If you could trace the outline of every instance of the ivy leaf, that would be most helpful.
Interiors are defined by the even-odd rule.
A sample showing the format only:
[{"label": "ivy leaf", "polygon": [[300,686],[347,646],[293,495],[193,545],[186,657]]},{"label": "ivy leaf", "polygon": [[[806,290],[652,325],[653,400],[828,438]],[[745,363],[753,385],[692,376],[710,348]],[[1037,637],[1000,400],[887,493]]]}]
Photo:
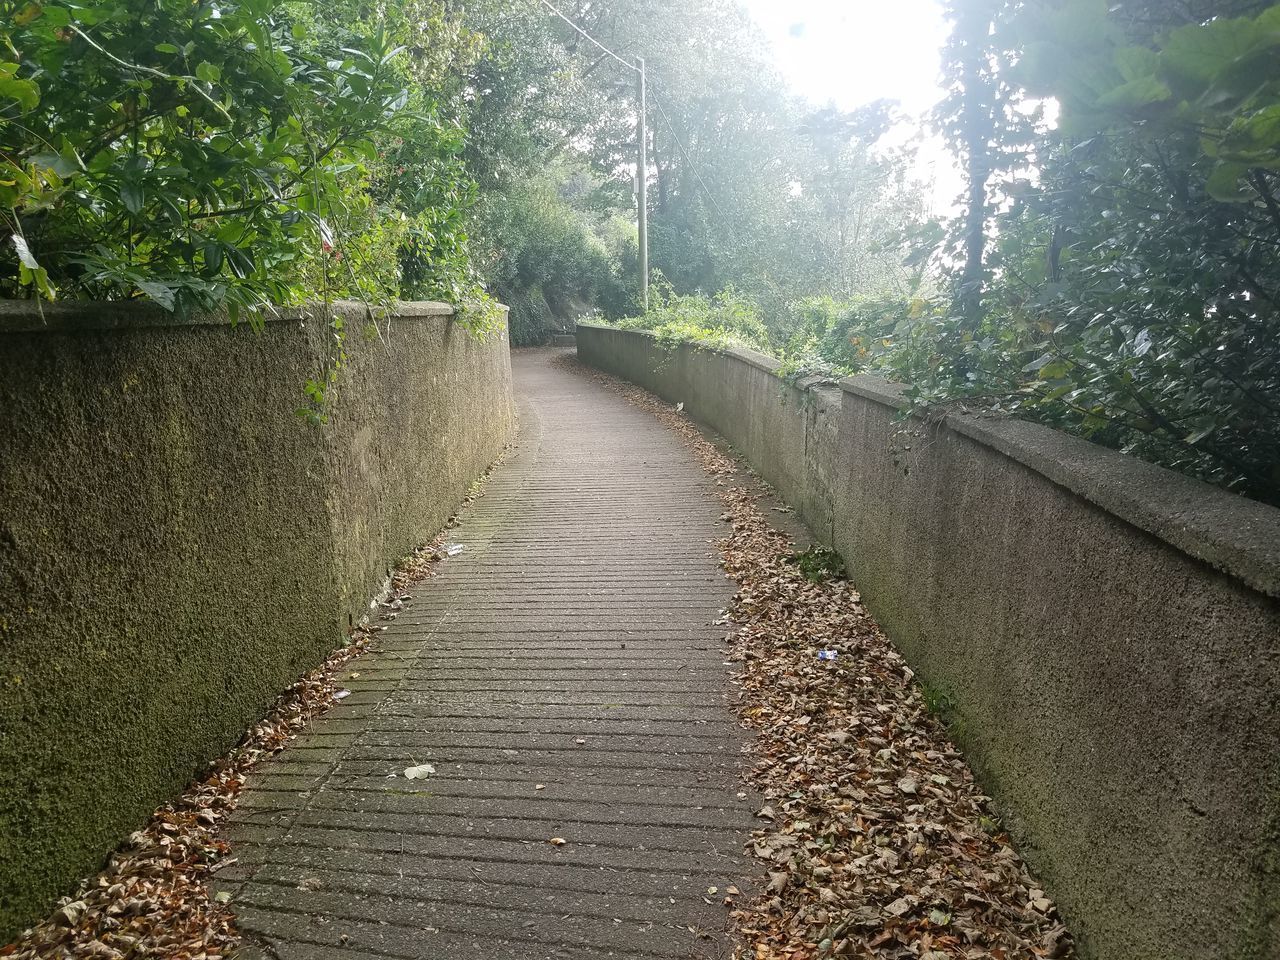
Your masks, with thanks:
[{"label": "ivy leaf", "polygon": [[16,101],[23,110],[32,110],[39,104],[40,96],[40,87],[33,81],[16,77],[0,75],[0,98],[6,98]]},{"label": "ivy leaf", "polygon": [[79,167],[73,160],[53,152],[45,152],[31,156],[31,162],[38,166],[50,169],[60,177],[65,178],[78,171]]},{"label": "ivy leaf", "polygon": [[1272,104],[1250,115],[1238,117],[1230,126],[1220,145],[1219,153],[1252,166],[1276,167],[1280,159],[1280,104]]},{"label": "ivy leaf", "polygon": [[1257,48],[1265,39],[1266,35],[1258,31],[1255,24],[1247,18],[1214,20],[1206,24],[1190,24],[1171,32],[1162,55],[1162,61],[1167,68],[1177,74],[1207,85],[1222,71]]},{"label": "ivy leaf", "polygon": [[1169,99],[1173,95],[1168,85],[1154,75],[1138,77],[1115,88],[1098,99],[1099,106],[1122,110],[1133,109]]},{"label": "ivy leaf", "polygon": [[203,257],[207,273],[216,274],[220,272],[224,261],[223,249],[222,244],[213,239],[204,243],[202,249]]},{"label": "ivy leaf", "polygon": [[11,238],[19,259],[19,284],[26,286],[34,286],[38,292],[50,300],[54,300],[56,296],[56,289],[49,279],[47,271],[44,267],[40,266],[33,256],[25,239],[19,235],[13,234]]},{"label": "ivy leaf", "polygon": [[1208,423],[1203,422],[1183,439],[1183,442],[1189,445],[1194,445],[1204,439],[1218,428],[1215,422],[1210,421]]},{"label": "ivy leaf", "polygon": [[1129,82],[1156,75],[1159,67],[1159,57],[1156,52],[1146,47],[1132,46],[1117,50],[1115,56],[1116,65],[1124,81]]},{"label": "ivy leaf", "polygon": [[43,7],[38,3],[32,1],[14,16],[14,23],[19,26],[23,26],[33,21],[41,16],[43,12]]},{"label": "ivy leaf", "polygon": [[1035,372],[1046,366],[1054,360],[1055,354],[1051,352],[1047,352],[1029,363],[1022,368],[1023,372]]}]

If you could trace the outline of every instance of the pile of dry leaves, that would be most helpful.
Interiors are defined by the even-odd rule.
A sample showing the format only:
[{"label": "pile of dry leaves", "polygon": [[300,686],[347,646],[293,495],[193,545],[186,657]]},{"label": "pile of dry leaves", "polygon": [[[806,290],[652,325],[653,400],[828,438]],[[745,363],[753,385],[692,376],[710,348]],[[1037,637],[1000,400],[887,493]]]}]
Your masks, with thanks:
[{"label": "pile of dry leaves", "polygon": [[1073,947],[1052,903],[1029,875],[941,722],[929,712],[912,672],[869,617],[849,581],[803,570],[788,538],[771,527],[760,508],[759,496],[730,481],[736,466],[678,412],[643,390],[589,371],[676,430],[716,481],[733,533],[721,543],[724,567],[740,586],[729,616],[741,629],[729,640],[742,667],[741,717],[755,732],[752,778],[768,800],[749,848],[766,864],[766,893],[734,915],[740,958],[747,960],[798,960],[826,956],[902,958],[1068,958]]},{"label": "pile of dry leaves", "polygon": [[[364,653],[380,627],[375,625],[353,629],[348,643],[280,695],[266,717],[247,732],[237,746],[212,764],[206,776],[190,786],[182,796],[158,809],[149,824],[113,854],[101,874],[83,882],[75,896],[63,898],[54,913],[0,950],[0,956],[29,960],[41,958],[98,958],[102,960],[149,957],[177,960],[211,960],[229,955],[240,943],[230,906],[209,894],[207,880],[235,860],[220,831],[237,802],[249,771],[262,759],[281,751],[334,703],[339,690],[338,675],[349,662]],[[411,598],[405,588],[431,575],[433,565],[444,555],[443,535],[400,561],[375,608],[396,612]],[[463,503],[464,507],[478,496],[479,484]],[[383,612],[379,619],[393,619],[395,612]]]}]

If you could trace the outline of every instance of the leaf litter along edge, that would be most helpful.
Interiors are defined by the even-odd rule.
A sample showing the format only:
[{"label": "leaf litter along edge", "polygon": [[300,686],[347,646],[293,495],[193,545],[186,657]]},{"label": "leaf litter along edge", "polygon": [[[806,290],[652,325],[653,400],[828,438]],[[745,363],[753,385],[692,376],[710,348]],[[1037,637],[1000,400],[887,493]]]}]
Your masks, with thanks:
[{"label": "leaf litter along edge", "polygon": [[[238,745],[210,764],[204,775],[176,799],[159,807],[148,823],[112,853],[103,871],[82,881],[74,895],[61,898],[55,910],[0,948],[0,959],[117,960],[152,957],[168,960],[217,960],[231,956],[242,943],[228,894],[212,894],[208,886],[220,870],[236,862],[230,843],[222,833],[252,770],[262,760],[282,751],[348,692],[337,681],[345,666],[370,650],[381,629],[375,621],[352,628],[347,643],[281,693],[264,718],[245,732]],[[383,593],[369,605],[383,610],[378,619],[390,622],[412,597],[406,590],[432,576],[436,564],[450,555],[445,538],[459,523],[459,515],[482,494],[485,481],[510,452],[510,445],[473,485],[442,532],[398,562]]]},{"label": "leaf litter along edge", "polygon": [[[1074,945],[1052,902],[1031,876],[940,720],[930,712],[913,672],[867,613],[854,586],[841,576],[815,577],[797,559],[794,543],[766,521],[760,495],[733,481],[738,468],[682,413],[641,388],[587,367],[568,355],[562,364],[612,389],[674,430],[714,480],[732,532],[720,544],[723,568],[740,587],[730,609],[732,658],[741,668],[740,721],[754,732],[749,776],[767,802],[747,849],[761,861],[763,894],[731,912],[736,960],[805,960],[827,956],[963,960],[1074,957]],[[819,659],[819,651],[836,651],[836,657]]]}]

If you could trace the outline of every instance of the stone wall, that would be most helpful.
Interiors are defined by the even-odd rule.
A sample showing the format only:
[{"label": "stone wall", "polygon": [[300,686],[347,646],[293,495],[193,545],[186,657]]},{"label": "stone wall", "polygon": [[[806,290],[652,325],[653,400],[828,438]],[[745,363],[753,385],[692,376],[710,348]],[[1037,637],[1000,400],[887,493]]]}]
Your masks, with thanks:
[{"label": "stone wall", "polygon": [[1280,511],[1031,423],[955,415],[930,423],[904,417],[900,391],[870,376],[831,385],[783,383],[774,360],[746,351],[712,352],[684,346],[668,351],[647,334],[580,325],[577,350],[584,361],[653,390],[726,437],[844,558],[869,608],[929,688],[952,703],[952,728],[1020,847],[1060,905],[1086,956],[1111,960],[1267,960],[1280,950]]},{"label": "stone wall", "polygon": [[333,339],[327,324],[298,312],[270,321],[260,333],[210,317],[184,323],[160,311],[129,305],[78,305],[36,313],[30,303],[0,302],[0,818],[0,941],[42,912],[210,759],[224,752],[286,686],[342,642],[349,623],[361,619],[396,559],[435,535],[512,435],[515,415],[506,334],[479,342],[440,304],[408,304],[371,327],[359,307],[339,306],[347,326],[347,361],[323,425],[300,418],[307,378],[322,376]]}]

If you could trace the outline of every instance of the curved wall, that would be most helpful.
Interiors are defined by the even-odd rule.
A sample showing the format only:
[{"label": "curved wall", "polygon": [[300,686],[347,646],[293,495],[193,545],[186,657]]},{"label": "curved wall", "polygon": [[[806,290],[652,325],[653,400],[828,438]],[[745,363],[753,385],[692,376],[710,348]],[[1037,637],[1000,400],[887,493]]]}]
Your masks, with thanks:
[{"label": "curved wall", "polygon": [[184,323],[161,311],[121,304],[73,305],[37,313],[30,302],[0,302],[0,942],[46,909],[211,759],[228,749],[281,691],[343,641],[348,624],[361,618],[395,560],[435,535],[513,434],[514,410],[507,338],[478,342],[440,304],[406,304],[372,330],[361,307],[338,305],[347,326],[347,362],[322,426],[299,417],[307,378],[323,376],[333,337],[329,324],[297,312],[267,322],[260,334],[211,316]]},{"label": "curved wall", "polygon": [[926,684],[954,704],[953,729],[1023,852],[1057,899],[1085,955],[1110,960],[1272,960],[1280,952],[1280,511],[1031,423],[951,415],[931,423],[903,417],[899,390],[872,377],[791,385],[773,375],[778,363],[748,351],[667,350],[646,333],[579,325],[578,352],[585,362],[649,388],[725,436],[844,559],[868,607]]}]

